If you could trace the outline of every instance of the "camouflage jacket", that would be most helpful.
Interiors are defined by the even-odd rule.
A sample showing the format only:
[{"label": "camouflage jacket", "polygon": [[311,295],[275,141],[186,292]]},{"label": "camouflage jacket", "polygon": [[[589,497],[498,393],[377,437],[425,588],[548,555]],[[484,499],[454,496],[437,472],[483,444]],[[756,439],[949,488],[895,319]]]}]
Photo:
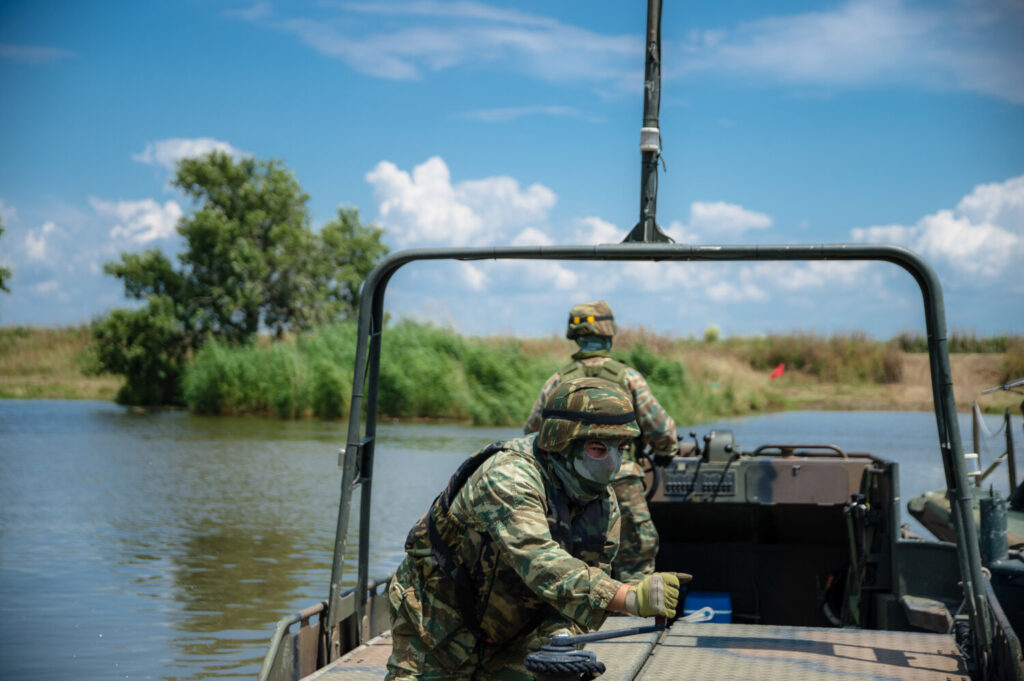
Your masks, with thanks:
[{"label": "camouflage jacket", "polygon": [[[535,435],[508,440],[473,473],[451,501],[447,514],[436,500],[429,510],[441,539],[447,544],[456,563],[466,567],[478,593],[479,632],[499,645],[563,629],[580,632],[597,629],[605,619],[605,610],[622,584],[609,576],[619,539],[619,511],[613,495],[604,494],[583,510],[565,496],[557,479],[542,460],[546,453],[535,454]],[[475,636],[462,617],[456,586],[446,577],[433,556],[425,514],[409,534],[406,559],[398,569],[392,591],[399,589],[405,614],[428,646],[472,650]],[[552,536],[552,493],[561,495],[572,517],[572,555]],[[587,527],[581,520],[600,526]]]},{"label": "camouflage jacket", "polygon": [[[634,403],[638,424],[642,432],[640,439],[642,446],[650,445],[654,454],[675,455],[677,446],[676,424],[672,418],[657,401],[644,377],[636,370],[626,365],[622,385],[631,395]],[[539,431],[542,421],[542,411],[549,398],[562,380],[563,369],[551,376],[544,384],[533,406],[524,428],[525,434]],[[598,356],[575,360],[587,369],[589,375],[604,365],[615,360],[605,356]],[[616,478],[642,475],[639,466],[633,461],[624,461]]]}]

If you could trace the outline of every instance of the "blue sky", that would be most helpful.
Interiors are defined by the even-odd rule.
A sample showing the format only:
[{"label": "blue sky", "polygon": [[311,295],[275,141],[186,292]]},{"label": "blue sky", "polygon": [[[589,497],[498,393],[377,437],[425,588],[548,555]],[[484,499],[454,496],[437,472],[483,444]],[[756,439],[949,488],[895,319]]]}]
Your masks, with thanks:
[{"label": "blue sky", "polygon": [[[216,149],[285,161],[309,195],[316,227],[333,218],[338,205],[356,205],[364,219],[382,226],[392,249],[420,246],[617,243],[638,219],[644,2],[229,2],[182,0],[175,2],[0,2],[0,207],[6,231],[0,239],[0,260],[14,270],[10,294],[0,294],[0,324],[80,323],[126,301],[101,265],[126,250],[180,248],[173,225],[194,207],[168,184],[175,159]],[[909,246],[931,261],[943,282],[949,327],[985,334],[1024,331],[1024,7],[1018,0],[779,2],[665,2],[661,129],[666,170],[660,174],[658,221],[677,241],[696,244],[886,242]],[[570,304],[605,298],[624,324],[682,336],[716,325],[725,333],[863,331],[880,338],[923,327],[919,294],[908,276],[893,266],[840,263],[722,265],[460,263],[409,267],[393,279],[386,303],[393,315],[433,320],[472,334],[544,335],[561,332]]]}]

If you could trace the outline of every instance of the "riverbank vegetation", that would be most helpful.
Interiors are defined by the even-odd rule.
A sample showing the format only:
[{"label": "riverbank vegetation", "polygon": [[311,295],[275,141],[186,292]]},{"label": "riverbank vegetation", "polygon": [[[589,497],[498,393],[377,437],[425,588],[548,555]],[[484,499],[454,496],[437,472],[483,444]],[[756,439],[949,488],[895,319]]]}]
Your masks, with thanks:
[{"label": "riverbank vegetation", "polygon": [[[468,339],[441,327],[407,321],[389,327],[382,353],[378,406],[382,416],[403,419],[447,419],[483,424],[512,424],[524,422],[542,384],[573,350],[569,343],[527,341],[511,338]],[[286,418],[308,415],[331,419],[347,415],[354,359],[355,325],[350,321],[298,337],[292,342],[232,349],[214,342],[199,352],[184,378],[184,399],[191,409],[205,413],[267,413]],[[784,407],[783,401],[770,390],[748,387],[731,375],[711,378],[687,365],[679,357],[657,352],[639,335],[615,354],[642,372],[663,405],[683,423],[704,418]]]},{"label": "riverbank vegetation", "polygon": [[[882,342],[854,334],[819,336],[798,333],[760,337],[716,339],[674,338],[639,328],[625,328],[618,335],[612,353],[644,372],[661,402],[683,425],[719,417],[787,409],[882,409],[931,410],[927,354],[902,351],[899,338]],[[518,423],[524,420],[543,380],[564,363],[576,346],[558,335],[542,338],[464,337],[448,329],[405,321],[388,325],[383,352],[380,400],[381,417],[401,419],[446,419],[477,423]],[[219,414],[245,413],[285,418],[346,418],[354,356],[355,323],[350,321],[300,334],[264,335],[245,345],[210,343],[185,362],[182,401],[196,412]],[[0,327],[0,398],[114,399],[123,380],[115,376],[98,374],[88,326],[58,328]],[[988,411],[1016,410],[1021,396],[1003,391],[979,397],[981,390],[1024,375],[1024,337],[1009,336],[1004,351],[952,353],[951,362],[958,408],[965,411],[975,398]],[[997,347],[982,340],[959,347]],[[769,378],[782,362],[786,367],[781,376]]]},{"label": "riverbank vegetation", "polygon": [[157,406],[181,404],[183,375],[189,358],[209,343],[228,346],[246,346],[264,329],[281,339],[285,333],[305,331],[354,314],[362,281],[388,249],[381,243],[382,229],[361,224],[356,209],[339,208],[337,217],[315,232],[312,228],[307,196],[290,170],[279,161],[238,158],[216,150],[205,156],[178,160],[173,184],[197,204],[175,227],[185,244],[175,263],[159,249],[122,253],[120,260],[106,263],[103,270],[123,282],[126,297],[143,302],[139,307],[113,310],[92,324],[96,370],[125,377],[116,399],[124,404]]}]

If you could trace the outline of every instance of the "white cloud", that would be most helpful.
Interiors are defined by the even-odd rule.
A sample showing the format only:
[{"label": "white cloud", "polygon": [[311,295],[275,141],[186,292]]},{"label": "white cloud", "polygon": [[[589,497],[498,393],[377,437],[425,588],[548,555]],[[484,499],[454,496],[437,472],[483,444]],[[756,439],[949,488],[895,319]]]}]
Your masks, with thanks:
[{"label": "white cloud", "polygon": [[54,279],[49,280],[38,283],[32,286],[32,290],[38,294],[43,295],[51,294],[59,291],[60,287],[59,282]]},{"label": "white cloud", "polygon": [[40,261],[46,259],[46,242],[45,238],[29,230],[25,237],[24,246],[29,259]]},{"label": "white cloud", "polygon": [[766,293],[759,287],[752,283],[734,282],[726,280],[714,283],[706,288],[706,294],[711,301],[722,303],[732,303],[763,300],[767,298]]},{"label": "white cloud", "polygon": [[535,289],[566,291],[576,288],[581,283],[581,277],[577,272],[556,261],[516,261],[509,264],[510,277],[509,284],[517,283]]},{"label": "white cloud", "polygon": [[690,231],[689,226],[677,220],[673,220],[668,226],[663,228],[663,231],[677,243],[682,244],[689,244],[698,242],[700,239],[699,235],[694,232]]},{"label": "white cloud", "polygon": [[640,262],[623,262],[620,271],[626,281],[625,288],[636,288],[652,293],[677,293],[685,291],[691,299],[703,299],[724,303],[760,302],[779,294],[783,296],[799,291],[817,291],[842,288],[852,291],[861,291],[869,281],[873,283],[877,281],[867,262],[812,261],[805,263],[786,262],[730,263],[697,263],[683,264]]},{"label": "white cloud", "polygon": [[469,207],[457,201],[447,166],[441,158],[435,157],[414,168],[411,175],[390,162],[381,161],[365,178],[373,187],[379,202],[379,221],[395,238],[400,245],[406,245],[426,242],[465,246],[480,238],[483,232],[482,220]]},{"label": "white cloud", "polygon": [[[737,25],[693,28],[685,37],[664,36],[665,78],[696,71],[737,78],[755,86],[771,81],[829,88],[895,84],[939,90],[960,90],[981,93],[1024,104],[1024,40],[1024,13],[1019,2],[978,0],[931,3],[908,0],[850,0],[816,11],[775,15]],[[594,89],[635,92],[643,81],[637,55],[643,54],[642,19],[625,35],[610,35],[566,24],[549,17],[467,1],[451,2],[422,1],[389,3],[320,2],[326,13],[275,20],[265,2],[230,15],[297,36],[308,47],[357,71],[377,77],[398,80],[419,79],[430,73],[469,65],[476,69],[491,67],[519,72],[543,81],[580,84]],[[470,113],[480,120],[501,121],[532,114],[574,115],[557,107],[514,107]],[[761,3],[770,12],[776,5]]]},{"label": "white cloud", "polygon": [[57,231],[57,227],[52,221],[48,221],[41,226],[38,230],[31,230],[26,233],[24,243],[25,250],[27,255],[30,260],[41,261],[46,260],[48,255],[48,237]]},{"label": "white cloud", "polygon": [[262,1],[256,3],[248,8],[232,10],[226,10],[223,14],[228,17],[235,17],[252,22],[256,22],[268,18],[272,13],[271,3]]},{"label": "white cloud", "polygon": [[24,63],[37,64],[52,62],[77,56],[75,53],[61,48],[46,46],[0,43],[0,58]]},{"label": "white cloud", "polygon": [[474,265],[468,262],[458,262],[457,266],[459,270],[461,280],[473,291],[482,291],[486,289],[488,281],[487,275]]},{"label": "white cloud", "polygon": [[595,119],[586,115],[576,108],[558,105],[532,105],[512,107],[472,110],[462,115],[468,119],[485,122],[500,123],[514,121],[525,117],[538,115],[574,118],[593,121]]},{"label": "white cloud", "polygon": [[454,196],[456,200],[470,208],[474,213],[480,217],[484,227],[504,232],[509,227],[541,222],[547,219],[548,213],[556,202],[556,196],[550,189],[539,184],[534,184],[522,191],[517,181],[511,177],[500,176],[478,180],[470,180],[462,182],[455,186]]},{"label": "white cloud", "polygon": [[851,238],[856,242],[888,244],[907,244],[914,235],[915,228],[894,224],[893,225],[875,226],[864,228],[854,228],[851,232]]},{"label": "white cloud", "polygon": [[523,229],[546,222],[548,212],[556,200],[554,192],[536,183],[523,190],[515,179],[503,176],[452,184],[450,172],[444,160],[435,156],[414,168],[411,174],[386,161],[381,162],[365,176],[374,189],[378,204],[379,222],[399,246],[427,244],[461,246],[500,242],[510,231]]},{"label": "white cloud", "polygon": [[149,165],[159,165],[173,171],[177,162],[182,159],[202,156],[215,151],[220,151],[236,158],[246,155],[241,151],[237,149],[227,142],[207,137],[200,138],[171,138],[148,143],[142,152],[132,155],[132,160]]},{"label": "white cloud", "polygon": [[1024,236],[1024,174],[999,183],[980,184],[957,204],[956,211],[975,223],[987,223],[1004,226]]},{"label": "white cloud", "polygon": [[888,83],[909,83],[940,90],[957,89],[983,93],[1024,104],[1024,41],[1019,40],[1024,27],[1024,12],[1013,3],[983,2],[960,2],[945,7],[894,0],[851,0],[828,10],[770,17],[725,30],[693,31],[682,48],[686,58],[667,58],[669,64],[685,63],[684,71],[731,72],[754,81],[765,78],[830,87]]},{"label": "white cloud", "polygon": [[[635,90],[641,80],[635,55],[642,54],[643,46],[640,30],[625,36],[610,36],[564,24],[552,18],[492,7],[476,2],[441,3],[428,1],[399,3],[323,3],[339,12],[335,17],[298,17],[276,21],[266,20],[265,13],[243,18],[295,35],[308,46],[321,54],[342,61],[355,70],[377,77],[398,80],[420,79],[426,73],[444,70],[467,64],[477,67],[491,65],[526,73],[541,80],[557,82],[575,81],[608,83],[615,87],[627,80]],[[375,33],[359,33],[357,27],[371,25]],[[371,15],[369,23],[361,15]]]},{"label": "white cloud", "polygon": [[99,216],[114,218],[120,222],[108,232],[112,238],[124,238],[136,243],[147,243],[154,240],[168,238],[176,234],[176,225],[184,213],[175,201],[169,200],[162,205],[151,199],[112,202],[90,197],[90,204]]},{"label": "white cloud", "polygon": [[[834,288],[860,292],[868,282],[879,282],[867,263],[854,262],[764,263],[713,266],[639,262],[566,264],[552,261],[503,261],[461,263],[455,276],[469,290],[477,292],[510,290],[541,291],[590,297],[609,294],[622,286],[660,295],[685,291],[691,298],[720,303],[756,303],[797,292]],[[388,237],[403,246],[426,244],[464,246],[500,243],[505,234],[513,234],[511,245],[519,246],[560,244],[548,222],[548,213],[556,201],[554,193],[539,184],[524,188],[513,178],[499,177],[453,183],[449,169],[441,157],[434,157],[406,172],[389,162],[381,162],[365,176],[378,198],[379,223],[385,227]],[[732,241],[752,230],[766,230],[774,224],[771,216],[723,201],[698,201],[691,204],[689,224],[674,222],[665,230],[680,243],[699,242],[701,231],[716,241]],[[568,242],[590,244],[620,243],[628,231],[596,215],[570,220]]]},{"label": "white cloud", "polygon": [[675,220],[662,230],[677,243],[684,244],[707,243],[732,243],[738,241],[751,230],[766,230],[774,225],[772,218],[766,214],[747,209],[742,206],[721,201],[696,201],[691,204],[688,223]]},{"label": "white cloud", "polygon": [[17,211],[14,206],[6,204],[4,200],[0,198],[0,220],[3,224],[3,226],[7,226],[17,217]]},{"label": "white cloud", "polygon": [[863,286],[867,280],[871,264],[866,261],[813,261],[804,263],[790,263],[768,262],[742,266],[739,277],[743,282],[755,283],[760,287],[785,291],[812,290],[839,287],[852,287]]},{"label": "white cloud", "polygon": [[698,202],[691,203],[688,229],[697,234],[703,235],[706,242],[736,240],[749,230],[758,229],[767,229],[774,223],[768,215],[746,209],[741,206],[720,201],[714,202]]},{"label": "white cloud", "polygon": [[548,234],[532,227],[528,227],[518,234],[512,239],[511,246],[549,246],[555,243]]},{"label": "white cloud", "polygon": [[858,228],[851,231],[853,240],[859,242],[888,242],[904,245],[930,258],[949,265],[955,273],[967,278],[980,277],[990,280],[1002,277],[1013,278],[1016,272],[1010,264],[1024,260],[1024,175],[1001,182],[979,185],[969,194],[959,201],[955,209],[943,209],[923,217],[913,226],[893,225]]},{"label": "white cloud", "polygon": [[1021,236],[987,222],[974,224],[967,216],[960,216],[949,210],[942,210],[937,213],[923,218],[918,224],[919,233],[913,247],[929,257],[945,258],[956,269],[964,273],[994,277],[1006,270],[1014,254],[1021,250]]},{"label": "white cloud", "polygon": [[582,218],[577,221],[576,242],[583,244],[606,244],[621,243],[628,232],[601,218],[591,216]]}]

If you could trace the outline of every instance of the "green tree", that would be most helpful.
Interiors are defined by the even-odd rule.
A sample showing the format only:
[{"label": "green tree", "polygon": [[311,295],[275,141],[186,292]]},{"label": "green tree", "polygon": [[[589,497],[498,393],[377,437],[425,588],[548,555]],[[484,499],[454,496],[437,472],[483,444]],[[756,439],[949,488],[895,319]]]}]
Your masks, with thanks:
[{"label": "green tree", "polygon": [[122,254],[120,261],[105,264],[105,271],[123,281],[127,297],[148,301],[137,313],[152,316],[155,327],[143,330],[143,322],[124,312],[114,320],[107,318],[93,324],[97,342],[108,346],[109,353],[99,353],[103,370],[126,375],[129,385],[124,394],[126,401],[171,394],[163,390],[152,392],[138,382],[155,380],[151,368],[128,361],[128,353],[144,345],[148,351],[163,342],[179,345],[180,351],[168,348],[159,369],[176,391],[183,359],[212,337],[231,346],[248,342],[263,328],[279,336],[288,331],[300,331],[354,315],[361,282],[387,249],[381,242],[382,229],[361,225],[356,209],[340,208],[337,217],[317,233],[311,230],[308,199],[290,170],[280,160],[236,159],[218,151],[208,155],[180,161],[173,183],[195,201],[195,207],[176,227],[186,243],[176,265],[159,250]]},{"label": "green tree", "polygon": [[318,285],[331,302],[332,308],[320,308],[329,313],[329,319],[316,320],[320,322],[353,317],[357,311],[361,285],[369,272],[388,251],[387,247],[381,243],[382,229],[373,225],[364,225],[360,222],[358,209],[350,207],[338,207],[338,217],[324,226],[319,234],[323,256],[318,265]]},{"label": "green tree", "polygon": [[96,363],[102,371],[126,376],[126,382],[117,395],[117,401],[124,404],[149,405],[181,404],[180,386],[181,376],[188,349],[182,325],[175,315],[175,304],[168,296],[151,295],[147,306],[137,309],[117,309],[92,324],[93,352]]},{"label": "green tree", "polygon": [[[0,265],[0,290],[9,293],[11,292],[7,284],[11,276],[11,269]],[[2,236],[5,231],[1,220],[0,223],[0,236]]]}]

